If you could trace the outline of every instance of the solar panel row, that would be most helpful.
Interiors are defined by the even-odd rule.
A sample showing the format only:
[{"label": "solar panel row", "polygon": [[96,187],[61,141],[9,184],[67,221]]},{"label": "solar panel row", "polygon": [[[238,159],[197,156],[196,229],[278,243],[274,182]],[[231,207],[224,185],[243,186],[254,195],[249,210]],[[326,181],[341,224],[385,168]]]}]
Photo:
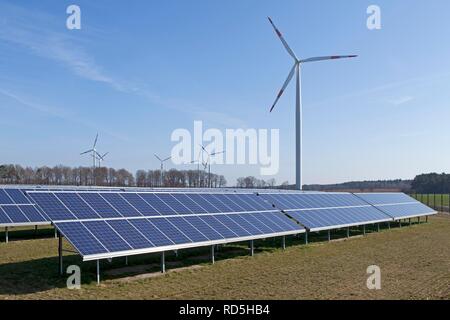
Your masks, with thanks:
[{"label": "solar panel row", "polygon": [[44,211],[51,221],[108,218],[161,216],[185,214],[202,214],[259,211],[274,211],[272,205],[259,200],[255,194],[247,194],[241,193],[237,194],[191,193],[143,193],[121,192],[117,193],[89,192],[28,192],[28,194],[39,207]]},{"label": "solar panel row", "polygon": [[61,232],[83,257],[84,261],[118,256],[157,252],[207,245],[300,233],[305,232],[303,228],[284,215],[278,212],[253,212],[247,213],[200,215],[176,216],[165,217],[114,219],[59,222],[55,223],[56,228]]},{"label": "solar panel row", "polygon": [[424,215],[431,215],[436,212],[412,198],[402,193],[366,194],[336,193],[298,193],[296,194],[260,194],[260,197],[286,213],[311,231],[327,230],[358,225],[363,225],[389,221]]},{"label": "solar panel row", "polygon": [[23,204],[19,205],[13,204],[7,204],[5,205],[0,205],[0,226],[13,226],[28,225],[49,224],[48,219],[43,216],[36,207],[32,204]]}]

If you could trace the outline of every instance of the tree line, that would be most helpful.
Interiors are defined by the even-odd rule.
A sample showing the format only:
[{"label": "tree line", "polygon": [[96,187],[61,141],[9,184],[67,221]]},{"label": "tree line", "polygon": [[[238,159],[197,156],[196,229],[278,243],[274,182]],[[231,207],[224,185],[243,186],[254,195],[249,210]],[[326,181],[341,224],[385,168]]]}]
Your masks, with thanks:
[{"label": "tree line", "polygon": [[125,169],[117,169],[105,167],[97,167],[94,172],[93,167],[72,167],[60,165],[52,167],[45,166],[39,167],[25,167],[15,164],[0,165],[0,184],[48,185],[99,186],[124,187],[159,187],[163,186],[168,187],[206,187],[210,185],[212,187],[225,187],[227,182],[224,176],[212,173],[209,175],[203,171],[191,170],[179,170],[173,169],[163,172],[161,181],[161,170],[138,170],[135,175]]},{"label": "tree line", "polygon": [[436,193],[440,194],[445,193],[445,194],[450,193],[450,174],[442,173],[441,174],[435,173],[430,173],[428,174],[422,174],[415,177],[411,184],[411,189],[412,187],[413,192],[418,193],[426,193],[424,194]]}]

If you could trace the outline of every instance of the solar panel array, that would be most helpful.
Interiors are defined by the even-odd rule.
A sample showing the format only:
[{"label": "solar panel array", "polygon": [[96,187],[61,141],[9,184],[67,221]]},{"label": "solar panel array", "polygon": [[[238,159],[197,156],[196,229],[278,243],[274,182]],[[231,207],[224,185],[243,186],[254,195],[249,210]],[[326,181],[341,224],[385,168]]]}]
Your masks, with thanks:
[{"label": "solar panel array", "polygon": [[395,220],[405,219],[415,217],[426,216],[436,214],[437,212],[413,198],[403,193],[356,193],[355,195],[391,217]]},{"label": "solar panel array", "polygon": [[189,190],[175,189],[155,190],[129,189],[125,190],[102,188],[49,188],[45,191],[41,188],[22,189],[16,188],[0,188],[0,226],[36,225],[53,223],[57,228],[86,260],[90,260],[210,245],[302,233],[306,231],[316,231],[383,222],[434,214],[433,210],[402,193],[362,193],[284,192],[261,190],[257,192],[203,189]]},{"label": "solar panel array", "polygon": [[305,232],[304,228],[252,193],[245,193],[133,192],[78,192],[56,191],[51,192],[31,191],[27,194],[50,218],[56,227],[86,260],[163,251],[207,245],[294,234]]},{"label": "solar panel array", "polygon": [[25,195],[20,189],[11,189],[0,189],[0,226],[6,227],[11,226],[22,226],[31,225],[50,224],[49,220],[38,209]]},{"label": "solar panel array", "polygon": [[392,221],[392,217],[384,213],[361,199],[350,193],[298,193],[296,194],[260,194],[259,196],[276,207],[281,210],[311,231],[317,231],[335,229],[345,227],[383,222]]}]

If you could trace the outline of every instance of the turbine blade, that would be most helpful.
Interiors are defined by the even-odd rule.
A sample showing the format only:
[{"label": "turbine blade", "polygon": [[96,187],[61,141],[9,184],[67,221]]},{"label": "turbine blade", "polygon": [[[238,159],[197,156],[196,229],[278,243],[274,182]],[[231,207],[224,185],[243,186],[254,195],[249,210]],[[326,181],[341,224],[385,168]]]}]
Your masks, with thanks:
[{"label": "turbine blade", "polygon": [[173,157],[169,156],[171,157],[168,157],[161,161],[163,161],[164,162],[171,159]]},{"label": "turbine blade", "polygon": [[98,133],[97,133],[94,143],[93,148],[95,148],[97,143],[98,137]]},{"label": "turbine blade", "polygon": [[160,157],[155,154],[153,155],[160,161],[162,161]]},{"label": "turbine blade", "polygon": [[84,152],[80,153],[80,155],[86,154],[91,152],[95,150],[91,149],[89,150],[88,150]]},{"label": "turbine blade", "polygon": [[215,152],[210,155],[212,156],[217,155],[225,153],[225,151],[220,151],[222,152]]},{"label": "turbine blade", "polygon": [[291,57],[296,61],[298,61],[298,59],[295,54],[289,46],[283,37],[281,33],[277,28],[269,16],[268,19],[275,31],[275,32],[280,39],[283,45]]},{"label": "turbine blade", "polygon": [[354,58],[358,56],[356,55],[341,55],[339,56],[328,56],[314,57],[301,60],[300,59],[300,63],[313,62],[326,60],[330,60],[346,58]]},{"label": "turbine blade", "polygon": [[291,70],[280,91],[279,92],[271,108],[270,107],[270,111],[271,113],[280,98],[284,92],[286,88],[291,80],[294,74],[297,63],[296,65],[295,63]]},{"label": "turbine blade", "polygon": [[106,153],[102,155],[103,160],[109,153],[110,152],[106,152]]}]

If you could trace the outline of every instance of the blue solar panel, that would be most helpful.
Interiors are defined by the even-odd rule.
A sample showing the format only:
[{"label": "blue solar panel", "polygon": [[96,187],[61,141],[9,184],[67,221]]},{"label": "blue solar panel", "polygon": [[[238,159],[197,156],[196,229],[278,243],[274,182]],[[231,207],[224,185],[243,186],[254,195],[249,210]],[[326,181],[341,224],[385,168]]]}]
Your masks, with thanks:
[{"label": "blue solar panel", "polygon": [[243,215],[240,216],[247,221],[253,226],[262,231],[262,232],[267,234],[276,233],[276,231],[274,230],[263,221],[263,219],[259,219],[261,218],[255,216],[255,213],[251,214],[247,214]]},{"label": "blue solar panel", "polygon": [[348,193],[287,193],[285,194],[259,194],[261,198],[274,205],[278,208],[283,210],[298,209],[328,208],[333,207],[337,207],[360,206],[367,205],[367,203],[352,194]]},{"label": "blue solar panel", "polygon": [[41,215],[41,214],[34,205],[21,205],[20,208],[21,210],[31,223],[32,222],[43,222],[48,221],[45,217]]},{"label": "blue solar panel", "polygon": [[112,206],[118,211],[125,217],[129,217],[142,216],[142,214],[128,202],[119,194],[115,193],[101,193],[100,195]]},{"label": "blue solar panel", "polygon": [[108,251],[86,228],[81,222],[62,222],[57,224],[58,229],[69,241],[76,249],[83,256],[87,255],[107,253]]},{"label": "blue solar panel", "polygon": [[172,196],[180,202],[186,207],[190,210],[190,212],[199,214],[200,213],[206,213],[209,211],[207,210],[201,206],[205,202],[197,203],[191,196],[191,194],[188,195],[181,193],[177,194],[173,194]]},{"label": "blue solar panel", "polygon": [[[250,232],[245,229],[237,222],[230,218],[231,215],[215,215],[211,217],[213,217],[223,224],[225,226],[235,234],[236,234],[236,237],[244,237],[249,236],[252,234]],[[206,216],[205,215],[204,219],[208,217]],[[223,230],[224,233],[227,230]],[[232,237],[231,235],[230,238]]]},{"label": "blue solar panel", "polygon": [[[220,236],[216,238],[219,239],[220,237],[225,238],[233,238],[238,237],[238,235],[226,226],[218,219],[214,216],[207,215],[199,217],[192,216],[194,217],[190,217],[187,219],[197,219],[202,221],[206,224],[211,228]],[[214,234],[208,235],[206,230],[204,233],[203,230],[201,230],[204,234],[208,236],[209,238],[214,237]]]},{"label": "blue solar panel", "polygon": [[94,208],[95,212],[103,218],[109,218],[122,217],[122,215],[118,212],[105,200],[98,194],[96,193],[78,193],[81,198],[86,202],[93,208]]},{"label": "blue solar panel", "polygon": [[4,190],[5,189],[0,189],[0,204],[11,204],[15,203],[13,201]]},{"label": "blue solar panel", "polygon": [[[18,189],[4,189],[4,190],[10,197],[14,202],[16,204],[29,204],[31,203],[28,198],[24,195],[22,191]],[[1,200],[0,202],[1,204]]]},{"label": "blue solar panel", "polygon": [[361,225],[378,222],[391,221],[391,218],[375,208],[370,206],[365,207],[343,208],[305,210],[301,211],[289,211],[288,214],[312,231],[330,229],[355,225]]},{"label": "blue solar panel", "polygon": [[176,244],[192,243],[190,242],[193,242],[176,227],[172,224],[165,218],[155,218],[153,219],[149,219],[150,222],[173,242]]},{"label": "blue solar panel", "polygon": [[[177,200],[170,194],[160,193],[156,194],[151,194],[160,199],[164,204],[164,206],[168,206],[173,210],[170,210],[174,213],[179,214],[188,214],[192,213],[189,209]],[[166,211],[162,208],[158,211],[162,213]],[[155,206],[158,210],[160,205],[155,203]],[[152,202],[148,201],[153,205]]]},{"label": "blue solar panel", "polygon": [[131,193],[123,193],[119,195],[122,197],[135,208],[143,215],[146,216],[158,216],[160,215],[157,210],[150,205],[141,197],[137,194]]},{"label": "blue solar panel", "polygon": [[214,240],[223,239],[226,238],[220,234],[216,229],[220,223],[216,220],[216,224],[209,225],[206,221],[201,218],[197,216],[190,216],[185,218],[186,222],[187,221],[203,234],[206,237],[210,240]]},{"label": "blue solar panel", "polygon": [[30,192],[29,195],[33,200],[43,211],[47,215],[51,221],[66,220],[72,220],[77,218],[59,201],[55,195],[51,193],[37,192]]},{"label": "blue solar panel", "polygon": [[199,194],[189,194],[188,197],[197,204],[203,208],[206,212],[211,213],[218,213],[221,211],[220,210],[209,202],[206,198]]},{"label": "blue solar panel", "polygon": [[182,217],[172,217],[167,219],[178,229],[185,235],[194,242],[199,242],[211,240],[204,235],[199,231],[185,219]]},{"label": "blue solar panel", "polygon": [[18,205],[9,205],[1,207],[3,210],[8,216],[11,220],[12,222],[17,223],[26,223],[30,222],[20,209]]},{"label": "blue solar panel", "polygon": [[139,249],[153,247],[154,245],[131,224],[125,220],[111,220],[106,222],[134,249]]},{"label": "blue solar panel", "polygon": [[131,250],[132,248],[104,221],[86,221],[81,223],[99,240],[101,244],[111,252]]},{"label": "blue solar panel", "polygon": [[396,219],[402,219],[412,217],[417,217],[421,216],[432,215],[436,213],[434,210],[421,203],[408,203],[410,204],[388,205],[376,206],[382,211]]},{"label": "blue solar panel", "polygon": [[155,194],[149,193],[140,193],[139,196],[143,199],[150,205],[161,215],[172,215],[177,214],[176,211],[163,201]]},{"label": "blue solar panel", "polygon": [[55,196],[79,219],[92,219],[101,218],[101,216],[94,211],[78,194],[74,193],[55,193]]},{"label": "blue solar panel", "polygon": [[172,245],[176,244],[166,236],[147,219],[133,219],[128,221],[147,238],[154,246],[158,246],[162,247]]},{"label": "blue solar panel", "polygon": [[252,235],[257,235],[265,233],[260,229],[260,226],[255,225],[244,218],[242,214],[235,214],[227,216],[234,222],[238,224]]},{"label": "blue solar panel", "polygon": [[403,193],[359,193],[355,195],[366,201],[381,211],[397,220],[407,218],[430,215],[436,214],[436,211]]},{"label": "blue solar panel", "polygon": [[11,219],[9,218],[7,214],[3,211],[2,206],[0,206],[0,224],[8,224],[12,223]]},{"label": "blue solar panel", "polygon": [[382,204],[395,204],[399,203],[418,202],[418,201],[414,199],[403,193],[356,193],[355,195],[369,203],[373,205]]}]

